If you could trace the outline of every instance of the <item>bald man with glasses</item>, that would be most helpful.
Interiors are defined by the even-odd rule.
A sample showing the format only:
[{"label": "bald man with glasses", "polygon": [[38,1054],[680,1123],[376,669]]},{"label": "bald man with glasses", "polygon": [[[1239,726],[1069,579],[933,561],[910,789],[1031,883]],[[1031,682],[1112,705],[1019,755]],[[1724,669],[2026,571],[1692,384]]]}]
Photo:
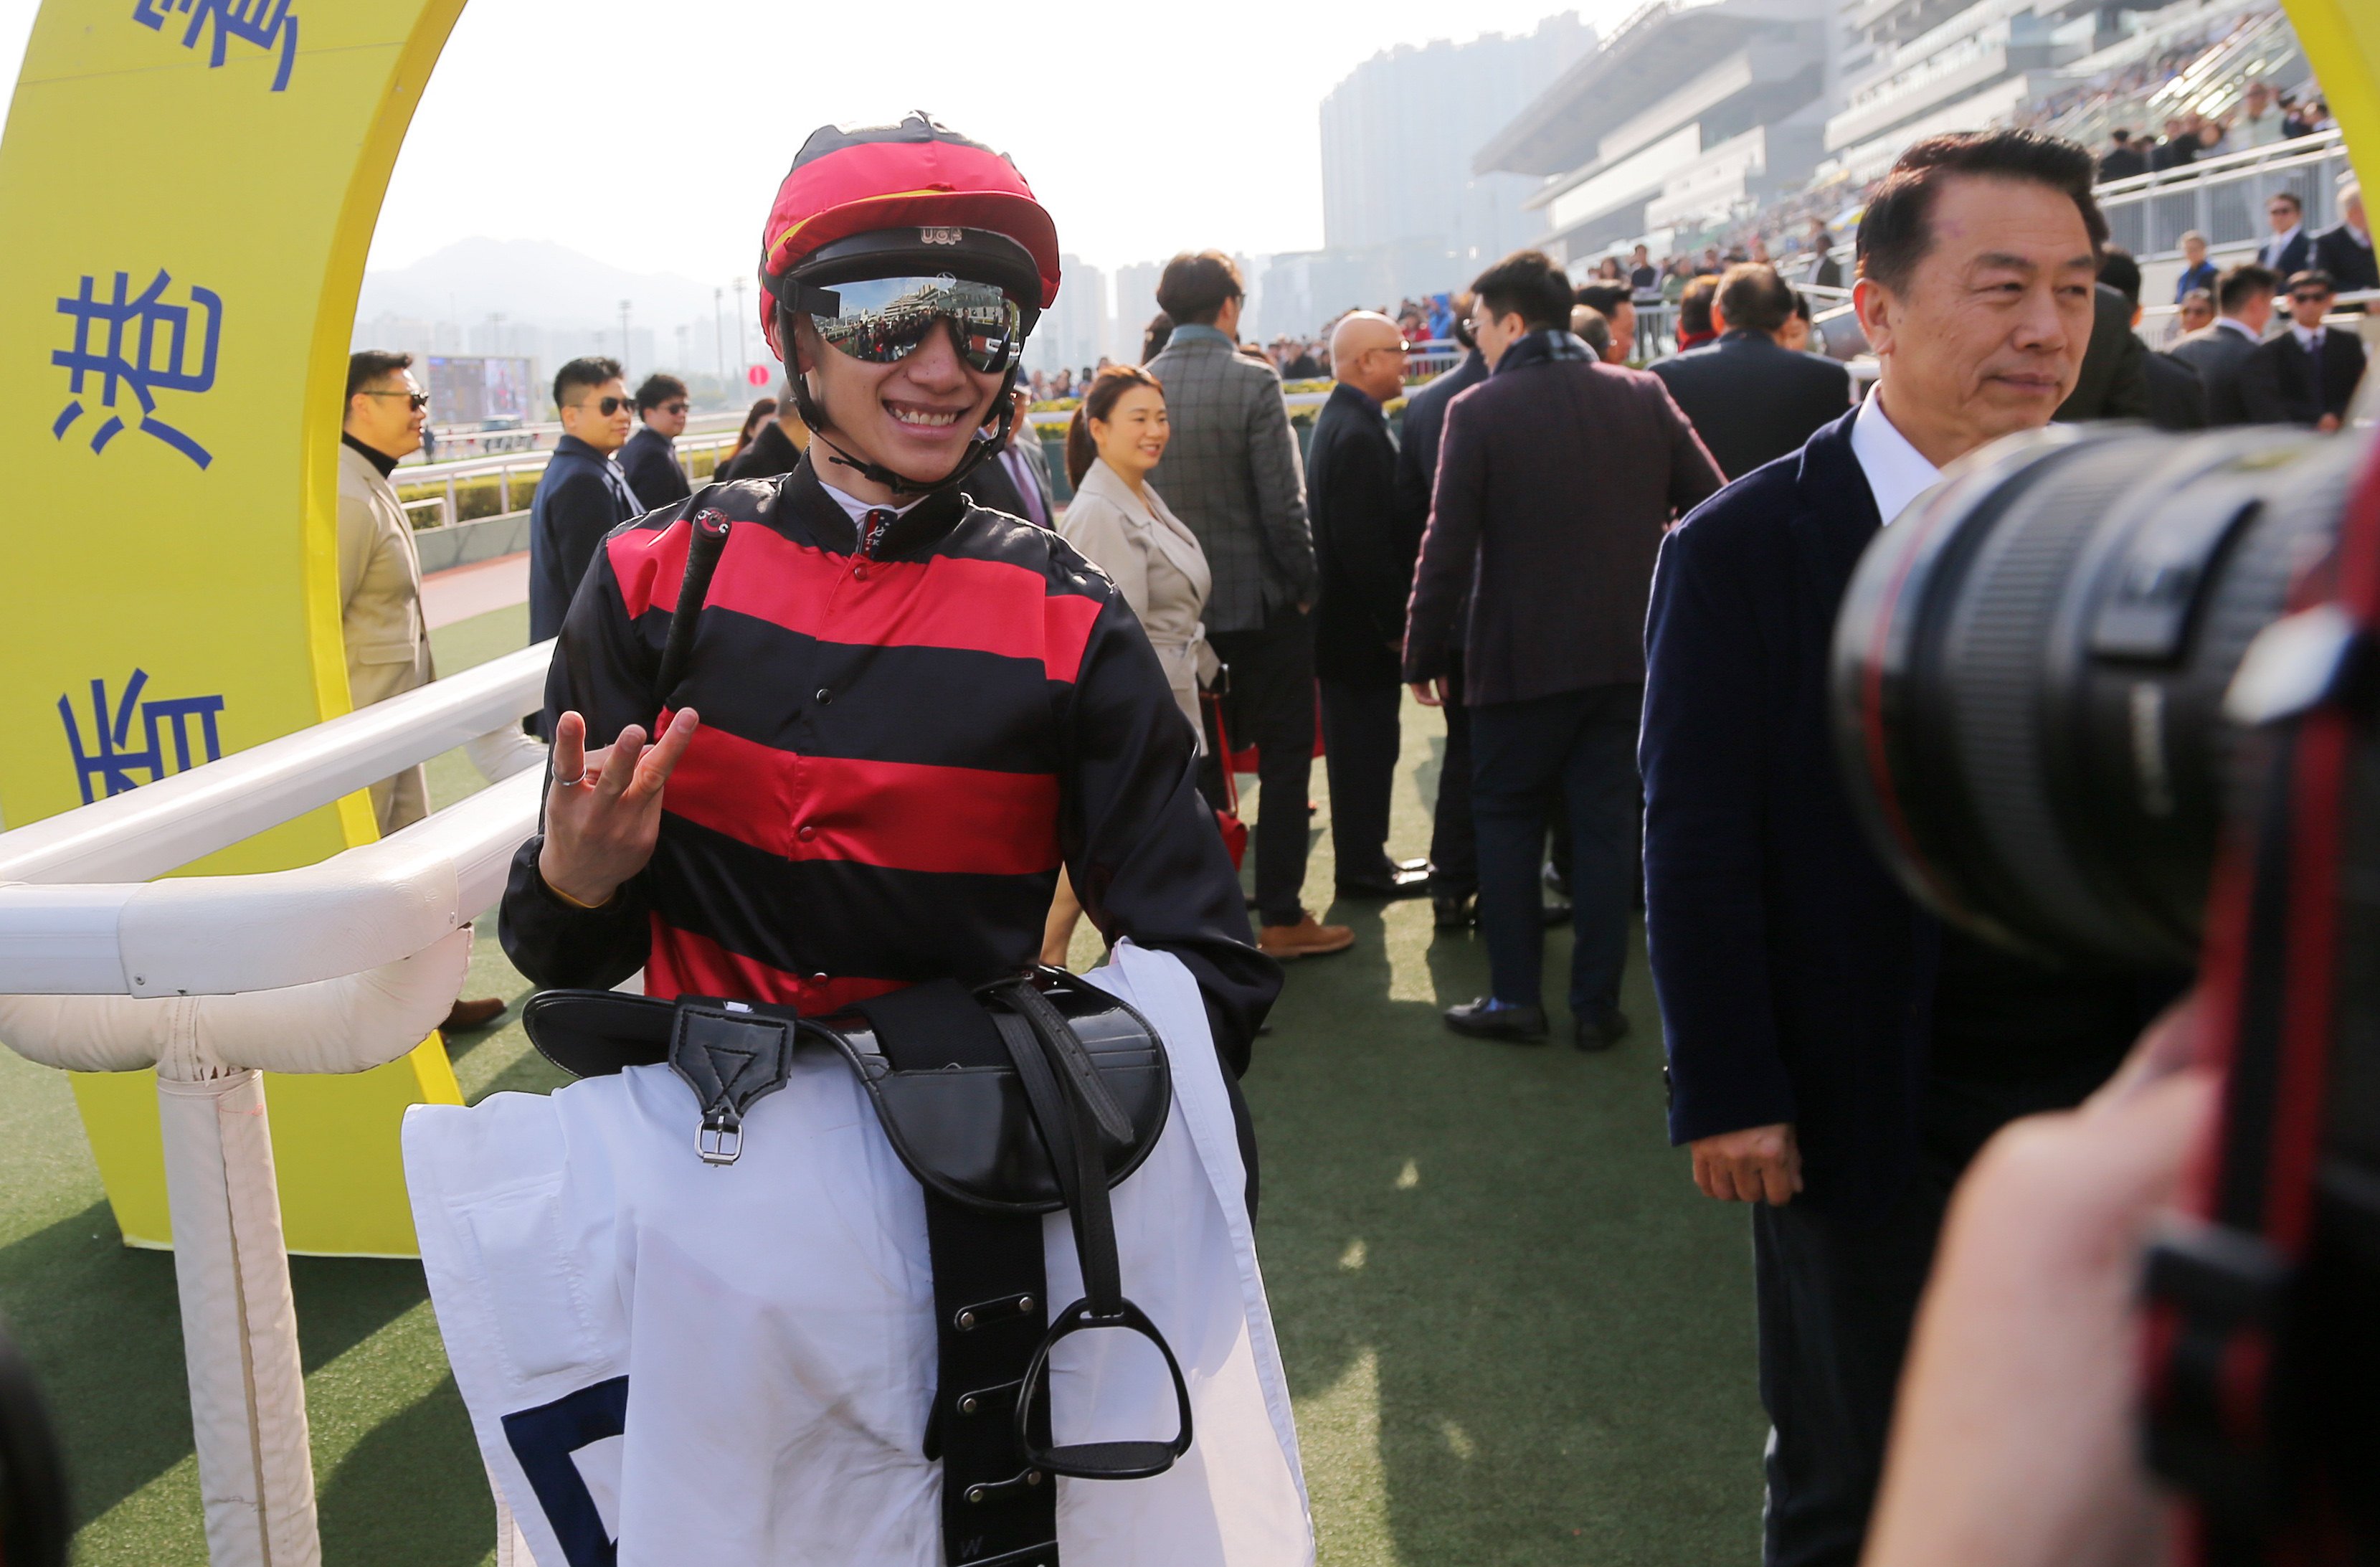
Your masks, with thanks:
[{"label": "bald man with glasses", "polygon": [[1419,536],[1398,508],[1397,448],[1384,408],[1403,391],[1407,345],[1396,322],[1378,311],[1353,311],[1337,322],[1330,343],[1335,387],[1318,418],[1307,457],[1307,509],[1318,565],[1318,587],[1314,613],[1317,674],[1330,798],[1337,892],[1342,898],[1385,899],[1429,895],[1432,885],[1427,860],[1393,861],[1386,852],[1394,774],[1401,747],[1402,640]]}]

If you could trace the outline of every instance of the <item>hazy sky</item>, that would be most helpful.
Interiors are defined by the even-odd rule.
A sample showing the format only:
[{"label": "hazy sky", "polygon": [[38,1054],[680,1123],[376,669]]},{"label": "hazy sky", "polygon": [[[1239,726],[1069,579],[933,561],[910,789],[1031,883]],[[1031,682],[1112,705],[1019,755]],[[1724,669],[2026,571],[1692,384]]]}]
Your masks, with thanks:
[{"label": "hazy sky", "polygon": [[[670,270],[710,283],[750,273],[769,199],[804,135],[821,122],[883,122],[917,106],[1010,153],[1056,216],[1063,247],[1105,268],[1210,244],[1254,254],[1320,245],[1318,101],[1350,68],[1387,46],[1528,29],[1566,0],[1206,0],[1196,5],[1040,0],[1007,5],[936,0],[840,0],[829,6],[724,0],[471,0],[450,41],[400,158],[374,245],[374,266],[401,265],[463,236],[552,239],[636,271]],[[35,0],[0,0],[0,64],[11,87]],[[1574,8],[1605,28],[1629,6],[1624,0],[1586,0]]]}]

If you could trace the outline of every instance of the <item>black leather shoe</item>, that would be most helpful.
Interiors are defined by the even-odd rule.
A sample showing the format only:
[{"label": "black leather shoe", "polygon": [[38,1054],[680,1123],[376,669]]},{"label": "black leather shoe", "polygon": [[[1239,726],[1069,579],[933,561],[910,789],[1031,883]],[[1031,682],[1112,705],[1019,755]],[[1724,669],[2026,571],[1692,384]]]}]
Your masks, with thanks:
[{"label": "black leather shoe", "polygon": [[1545,1042],[1548,1033],[1546,1014],[1541,1006],[1499,1004],[1490,996],[1446,1008],[1441,1016],[1449,1028],[1468,1037],[1530,1043]]},{"label": "black leather shoe", "polygon": [[1615,1007],[1598,1014],[1575,1018],[1573,1041],[1579,1051],[1597,1052],[1609,1049],[1630,1031],[1631,1024],[1626,1015]]},{"label": "black leather shoe", "polygon": [[1544,927],[1549,929],[1560,929],[1570,925],[1573,918],[1573,905],[1567,902],[1550,903],[1542,905],[1542,918]]},{"label": "black leather shoe", "polygon": [[1468,929],[1476,924],[1475,893],[1459,893],[1440,891],[1432,893],[1434,929],[1442,931]]},{"label": "black leather shoe", "polygon": [[1430,895],[1433,891],[1433,872],[1427,859],[1393,863],[1385,874],[1375,877],[1339,880],[1336,884],[1336,894],[1342,898],[1390,900]]}]

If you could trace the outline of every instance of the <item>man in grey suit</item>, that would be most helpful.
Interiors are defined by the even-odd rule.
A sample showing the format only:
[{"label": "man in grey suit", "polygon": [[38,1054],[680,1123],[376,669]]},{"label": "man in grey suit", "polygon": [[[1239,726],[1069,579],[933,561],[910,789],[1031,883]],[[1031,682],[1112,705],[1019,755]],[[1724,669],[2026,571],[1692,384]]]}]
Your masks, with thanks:
[{"label": "man in grey suit", "polygon": [[2270,318],[2278,280],[2269,269],[2256,262],[2242,262],[2225,271],[2216,285],[2219,316],[2214,324],[2183,337],[2170,352],[2196,371],[2205,390],[2208,425],[2218,427],[2252,422],[2240,388],[2240,370],[2263,337]]},{"label": "man in grey suit", "polygon": [[1147,367],[1163,383],[1172,430],[1171,443],[1149,481],[1199,540],[1214,580],[1204,620],[1209,643],[1230,670],[1232,742],[1259,747],[1260,814],[1254,833],[1260,948],[1281,959],[1342,951],[1354,942],[1351,929],[1319,925],[1301,905],[1308,841],[1307,802],[1316,728],[1314,630],[1308,615],[1317,595],[1318,569],[1307,517],[1301,460],[1276,373],[1268,363],[1238,353],[1236,333],[1245,289],[1235,263],[1220,250],[1179,254],[1163,268],[1156,300],[1176,324],[1168,345]]}]

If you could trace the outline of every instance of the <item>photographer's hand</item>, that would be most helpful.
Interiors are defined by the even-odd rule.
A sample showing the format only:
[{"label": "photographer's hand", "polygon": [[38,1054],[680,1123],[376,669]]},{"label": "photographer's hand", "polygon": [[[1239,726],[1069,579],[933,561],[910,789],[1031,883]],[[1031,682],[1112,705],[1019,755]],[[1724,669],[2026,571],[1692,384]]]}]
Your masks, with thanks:
[{"label": "photographer's hand", "polygon": [[1802,1189],[1802,1169],[1795,1129],[1791,1124],[1777,1124],[1730,1132],[1694,1140],[1690,1144],[1694,1182],[1704,1194],[1720,1201],[1765,1202],[1771,1206],[1783,1207]]},{"label": "photographer's hand", "polygon": [[570,901],[590,908],[609,902],[620,885],[644,869],[657,840],[664,784],[698,729],[698,715],[691,708],[677,712],[659,742],[647,747],[645,730],[633,724],[623,730],[612,747],[593,752],[585,750],[586,724],[578,712],[565,712],[557,722],[539,871],[548,887]]},{"label": "photographer's hand", "polygon": [[2123,1073],[2078,1111],[2019,1121],[1990,1142],[1957,1191],[1912,1342],[1864,1567],[2143,1567],[2168,1561],[2168,1506],[2137,1457],[2142,1326],[2137,1299],[2142,1244],[2154,1217],[2172,1199],[2187,1155],[2201,1140],[2217,1102],[2217,1074],[2196,1065],[2192,1015],[2178,1009],[2149,1032]]}]

